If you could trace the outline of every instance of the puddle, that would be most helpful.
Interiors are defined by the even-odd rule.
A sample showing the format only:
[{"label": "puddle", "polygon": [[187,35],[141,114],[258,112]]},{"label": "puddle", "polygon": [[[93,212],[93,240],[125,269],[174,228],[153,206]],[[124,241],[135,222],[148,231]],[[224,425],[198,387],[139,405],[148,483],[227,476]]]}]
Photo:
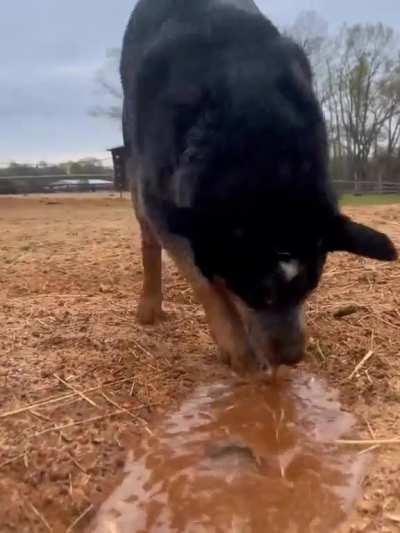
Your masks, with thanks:
[{"label": "puddle", "polygon": [[176,412],[164,417],[151,430],[153,434],[146,434],[131,452],[126,463],[124,481],[103,505],[89,530],[93,533],[148,533],[159,532],[210,533],[214,532],[257,533],[328,533],[343,521],[357,496],[366,458],[347,448],[340,448],[331,443],[353,429],[354,420],[351,415],[342,411],[334,393],[318,380],[307,375],[293,372],[288,380],[272,385],[257,382],[203,387]]}]

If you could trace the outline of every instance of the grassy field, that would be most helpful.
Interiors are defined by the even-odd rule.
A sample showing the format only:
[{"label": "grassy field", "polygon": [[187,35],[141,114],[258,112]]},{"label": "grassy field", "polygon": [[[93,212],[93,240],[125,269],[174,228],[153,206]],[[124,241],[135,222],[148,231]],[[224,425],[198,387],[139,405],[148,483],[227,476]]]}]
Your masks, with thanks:
[{"label": "grassy field", "polygon": [[357,206],[372,205],[384,205],[395,204],[400,203],[400,194],[368,194],[360,196],[356,196],[351,194],[344,194],[341,198],[341,203],[344,205],[353,205]]}]

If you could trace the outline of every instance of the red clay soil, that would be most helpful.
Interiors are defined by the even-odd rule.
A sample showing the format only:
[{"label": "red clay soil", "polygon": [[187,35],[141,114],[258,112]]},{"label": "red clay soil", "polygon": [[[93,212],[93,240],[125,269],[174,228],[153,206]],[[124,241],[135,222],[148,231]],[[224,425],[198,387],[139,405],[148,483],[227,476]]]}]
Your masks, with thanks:
[{"label": "red clay soil", "polygon": [[[82,531],[113,484],[119,478],[130,438],[142,432],[153,415],[180,403],[200,382],[223,380],[231,372],[218,361],[215,348],[208,334],[203,312],[195,302],[190,291],[169,260],[165,259],[165,307],[169,319],[153,327],[139,327],[135,322],[135,309],[141,285],[140,243],[129,201],[112,196],[0,197],[0,532]],[[381,440],[400,438],[400,271],[397,264],[383,264],[342,254],[330,258],[322,285],[308,305],[310,340],[306,368],[325,377],[341,391],[343,404],[360,418],[360,436],[377,443],[371,468],[364,484],[362,498],[343,532],[400,532],[400,443],[378,445]],[[400,246],[400,206],[349,208],[348,213],[387,232]]]}]

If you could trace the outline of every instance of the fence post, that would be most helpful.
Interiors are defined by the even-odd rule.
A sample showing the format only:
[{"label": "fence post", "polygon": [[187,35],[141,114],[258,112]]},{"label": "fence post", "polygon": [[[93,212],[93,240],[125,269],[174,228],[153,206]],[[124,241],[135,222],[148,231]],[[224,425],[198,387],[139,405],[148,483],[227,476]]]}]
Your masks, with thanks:
[{"label": "fence post", "polygon": [[356,196],[359,194],[359,186],[357,173],[355,173],[353,179],[353,195]]}]

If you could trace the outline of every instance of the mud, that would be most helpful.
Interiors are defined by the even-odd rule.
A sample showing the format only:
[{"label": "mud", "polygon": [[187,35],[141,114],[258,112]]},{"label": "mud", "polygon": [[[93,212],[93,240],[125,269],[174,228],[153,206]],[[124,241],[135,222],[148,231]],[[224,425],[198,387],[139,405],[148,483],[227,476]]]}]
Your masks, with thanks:
[{"label": "mud", "polygon": [[345,519],[358,495],[367,457],[336,444],[336,440],[351,432],[354,426],[354,417],[342,410],[334,392],[310,375],[295,372],[273,384],[258,381],[203,386],[179,410],[160,420],[137,442],[133,444],[125,468],[125,476],[121,484],[103,505],[89,531],[96,533],[182,532],[325,533],[332,531]]}]

